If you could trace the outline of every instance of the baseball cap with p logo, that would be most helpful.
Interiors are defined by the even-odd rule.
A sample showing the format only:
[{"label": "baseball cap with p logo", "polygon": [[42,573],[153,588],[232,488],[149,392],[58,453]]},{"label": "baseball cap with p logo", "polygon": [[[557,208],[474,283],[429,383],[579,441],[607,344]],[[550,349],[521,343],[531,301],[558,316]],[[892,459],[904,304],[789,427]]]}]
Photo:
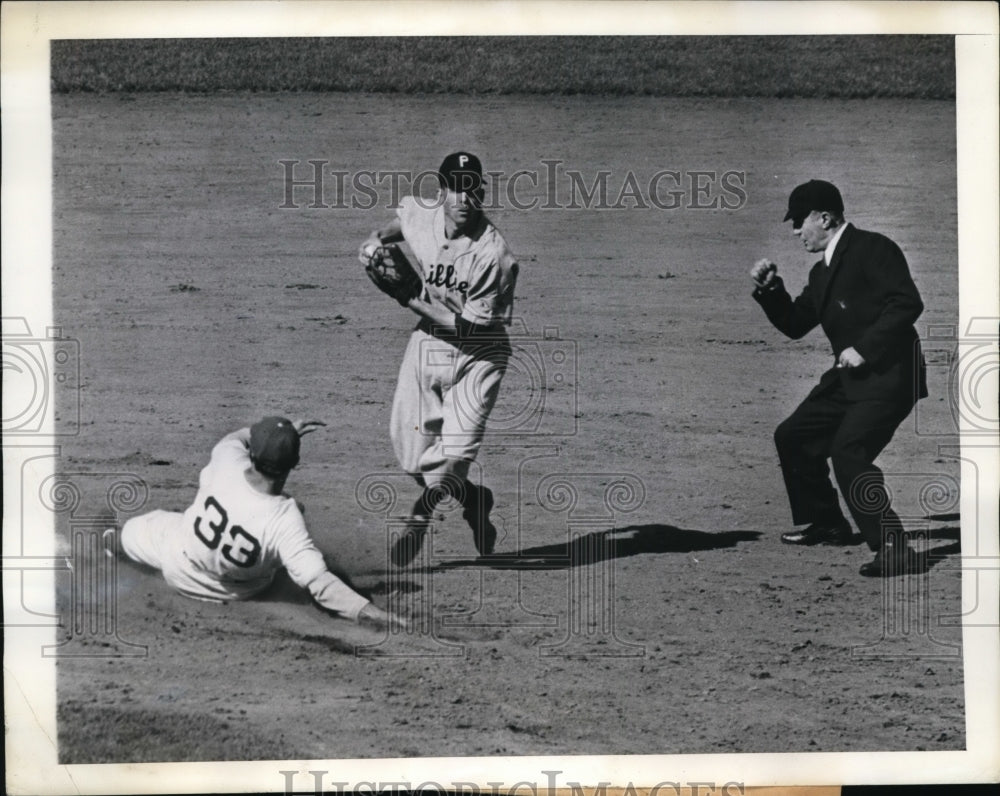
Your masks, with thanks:
[{"label": "baseball cap with p logo", "polygon": [[826,211],[838,214],[842,214],[844,210],[844,204],[839,190],[831,183],[815,179],[794,188],[789,197],[788,209],[783,221],[792,220],[794,228],[799,228],[804,220],[813,211]]},{"label": "baseball cap with p logo", "polygon": [[438,175],[441,186],[459,193],[475,192],[481,189],[483,182],[482,166],[479,158],[468,152],[460,151],[448,155],[442,163],[438,171]]},{"label": "baseball cap with p logo", "polygon": [[249,452],[256,469],[267,475],[282,475],[294,468],[299,463],[300,437],[291,420],[282,417],[268,416],[251,426]]}]

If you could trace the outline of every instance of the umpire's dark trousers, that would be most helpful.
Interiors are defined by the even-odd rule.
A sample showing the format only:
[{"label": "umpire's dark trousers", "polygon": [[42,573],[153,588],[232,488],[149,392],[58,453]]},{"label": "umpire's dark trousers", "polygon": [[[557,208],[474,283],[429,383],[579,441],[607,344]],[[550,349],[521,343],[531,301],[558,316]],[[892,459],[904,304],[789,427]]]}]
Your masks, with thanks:
[{"label": "umpire's dark trousers", "polygon": [[885,531],[898,531],[902,525],[891,507],[882,471],[872,463],[889,441],[910,410],[895,402],[874,400],[848,401],[840,384],[836,383],[827,390],[810,396],[776,429],[774,437],[795,524],[836,521],[842,517],[836,491],[830,482],[827,458],[831,461],[836,480],[855,524],[872,550],[880,549]]}]

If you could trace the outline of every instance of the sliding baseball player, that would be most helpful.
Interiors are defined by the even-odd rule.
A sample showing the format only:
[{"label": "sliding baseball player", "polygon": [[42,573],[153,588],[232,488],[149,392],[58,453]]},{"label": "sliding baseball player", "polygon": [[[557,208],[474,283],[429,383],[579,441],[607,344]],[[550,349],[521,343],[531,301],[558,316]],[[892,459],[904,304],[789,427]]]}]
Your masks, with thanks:
[{"label": "sliding baseball player", "polygon": [[[282,492],[288,475],[299,462],[300,437],[322,423],[315,421],[295,422],[279,417],[266,417],[252,426],[227,435],[214,447],[209,464],[201,471],[198,492],[193,504],[183,513],[158,510],[128,520],[120,531],[121,550],[132,560],[159,570],[174,589],[191,598],[214,601],[248,600],[268,588],[277,570],[283,566],[296,584],[308,590],[320,607],[352,621],[367,620],[380,625],[406,623],[382,610],[331,573],[308,532],[298,503]],[[107,530],[105,536],[113,536],[114,529]]]}]

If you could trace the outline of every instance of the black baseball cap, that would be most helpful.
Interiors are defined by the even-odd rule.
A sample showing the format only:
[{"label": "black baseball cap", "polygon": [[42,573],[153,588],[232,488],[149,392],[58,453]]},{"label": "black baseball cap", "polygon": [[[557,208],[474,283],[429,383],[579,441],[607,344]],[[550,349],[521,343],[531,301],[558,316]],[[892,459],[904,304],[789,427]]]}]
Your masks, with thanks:
[{"label": "black baseball cap", "polygon": [[439,181],[442,187],[446,187],[455,192],[465,193],[477,191],[482,187],[483,181],[482,165],[478,157],[468,152],[460,151],[447,155],[438,170]]},{"label": "black baseball cap", "polygon": [[799,227],[804,219],[813,211],[825,211],[842,214],[844,210],[843,200],[839,191],[832,183],[813,179],[794,188],[789,197],[788,209],[783,221],[792,220],[795,227]]},{"label": "black baseball cap", "polygon": [[267,475],[283,475],[295,467],[299,463],[300,437],[292,422],[286,418],[274,416],[264,418],[253,425],[250,431],[250,454],[256,469]]}]

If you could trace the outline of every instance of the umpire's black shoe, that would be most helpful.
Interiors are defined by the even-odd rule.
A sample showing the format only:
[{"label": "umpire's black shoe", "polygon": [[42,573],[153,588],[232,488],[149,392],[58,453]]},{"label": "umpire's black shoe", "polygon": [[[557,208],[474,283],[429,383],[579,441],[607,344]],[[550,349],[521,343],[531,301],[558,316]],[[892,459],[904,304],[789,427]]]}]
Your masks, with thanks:
[{"label": "umpire's black shoe", "polygon": [[420,551],[431,522],[429,518],[415,516],[409,518],[406,522],[406,529],[393,545],[390,552],[390,558],[393,564],[398,567],[404,567],[416,558]]},{"label": "umpire's black shoe", "polygon": [[497,537],[497,530],[490,520],[489,516],[494,504],[493,492],[488,488],[476,486],[470,483],[469,495],[464,505],[463,517],[473,531],[473,538],[476,549],[480,556],[488,556],[492,554],[495,548]]},{"label": "umpire's black shoe", "polygon": [[803,529],[793,531],[782,534],[781,541],[787,544],[807,546],[820,545],[846,546],[861,543],[861,535],[854,535],[851,527],[846,519],[842,518],[834,522],[817,522]]},{"label": "umpire's black shoe", "polygon": [[910,546],[908,542],[889,539],[877,552],[873,560],[861,566],[859,572],[862,576],[871,577],[892,577],[900,575],[919,574],[926,570],[926,557]]}]

